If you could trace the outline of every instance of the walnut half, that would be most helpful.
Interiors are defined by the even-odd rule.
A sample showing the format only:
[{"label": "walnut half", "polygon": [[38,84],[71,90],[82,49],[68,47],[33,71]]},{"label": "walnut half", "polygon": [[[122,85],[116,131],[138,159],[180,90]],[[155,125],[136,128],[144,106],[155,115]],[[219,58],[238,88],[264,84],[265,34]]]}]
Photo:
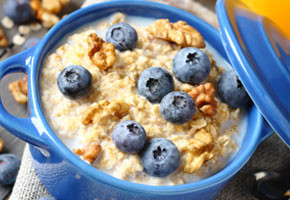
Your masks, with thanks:
[{"label": "walnut half", "polygon": [[73,152],[78,155],[83,157],[82,158],[86,161],[87,161],[91,164],[96,160],[101,150],[101,145],[94,143],[90,143],[92,144],[89,144],[83,148],[74,149]]},{"label": "walnut half", "polygon": [[36,18],[41,21],[42,25],[47,28],[49,28],[58,23],[60,19],[58,15],[61,11],[70,1],[71,0],[31,0],[30,2],[30,6],[32,9],[36,14]]},{"label": "walnut half", "polygon": [[10,83],[8,87],[11,92],[13,96],[16,101],[17,102],[21,104],[26,104],[28,100],[27,93],[27,79],[28,81],[27,74],[22,80],[18,80],[11,83]]},{"label": "walnut half", "polygon": [[149,26],[148,30],[154,37],[174,42],[182,46],[183,47],[187,47],[191,46],[199,48],[203,48],[205,47],[205,43],[203,38],[201,34],[194,28],[183,21],[179,21],[175,23],[170,23],[168,19],[159,19],[153,23]]},{"label": "walnut half", "polygon": [[213,147],[213,136],[208,132],[203,129],[201,129],[195,134],[194,138],[190,139],[189,144],[187,147],[187,153],[185,159],[184,168],[184,172],[188,173],[192,173],[200,169],[205,162],[209,160],[214,158]]},{"label": "walnut half", "polygon": [[83,125],[87,125],[91,123],[99,124],[103,124],[104,122],[108,122],[108,119],[113,120],[119,120],[129,112],[129,106],[126,102],[119,100],[115,100],[111,102],[107,100],[103,100],[101,101],[93,104],[83,113],[82,117],[82,121],[81,121]]},{"label": "walnut half", "polygon": [[108,68],[114,64],[115,60],[115,50],[114,45],[108,42],[104,42],[101,38],[100,39],[96,33],[93,33],[89,35],[87,39],[88,45],[88,54],[93,63],[101,70],[107,69]]},{"label": "walnut half", "polygon": [[206,115],[210,117],[214,116],[216,113],[217,106],[217,102],[215,98],[215,90],[212,84],[213,83],[206,83],[193,88],[188,94],[193,98],[196,105],[198,109]]}]

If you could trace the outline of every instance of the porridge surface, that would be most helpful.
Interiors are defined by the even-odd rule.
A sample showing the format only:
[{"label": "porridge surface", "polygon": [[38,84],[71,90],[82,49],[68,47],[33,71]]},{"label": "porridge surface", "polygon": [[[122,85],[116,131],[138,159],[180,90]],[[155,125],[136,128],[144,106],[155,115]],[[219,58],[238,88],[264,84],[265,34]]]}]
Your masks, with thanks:
[{"label": "porridge surface", "polygon": [[[208,117],[201,112],[197,111],[189,122],[181,125],[175,125],[163,119],[159,112],[159,104],[152,104],[145,98],[139,95],[136,88],[138,78],[145,69],[155,66],[163,67],[172,74],[171,67],[172,59],[181,48],[179,45],[155,38],[150,33],[147,27],[134,27],[138,34],[138,44],[134,50],[121,52],[116,49],[116,60],[112,67],[101,71],[92,61],[87,53],[88,47],[87,37],[91,34],[96,32],[94,27],[85,28],[81,33],[72,34],[66,39],[65,43],[48,55],[44,64],[41,79],[41,98],[43,103],[45,114],[49,123],[57,135],[65,141],[74,141],[72,145],[67,144],[71,150],[75,148],[81,148],[92,143],[101,145],[101,150],[97,160],[92,164],[98,169],[115,177],[134,182],[155,185],[173,185],[186,183],[201,179],[210,175],[223,167],[229,156],[235,152],[237,145],[232,133],[237,132],[239,109],[230,110],[228,106],[218,100],[217,114],[213,117]],[[181,160],[179,168],[167,177],[161,178],[152,177],[145,174],[141,163],[137,155],[123,153],[114,145],[111,135],[113,129],[119,122],[125,120],[134,120],[142,125],[146,131],[148,139],[155,137],[167,138],[175,144],[180,152]],[[88,96],[79,100],[71,100],[63,96],[57,85],[57,79],[60,72],[68,65],[80,65],[89,70],[93,77],[93,86]],[[215,87],[219,77],[225,69],[216,67],[215,61],[211,59],[211,72],[205,82],[211,82]],[[194,87],[188,84],[183,84],[174,78],[175,91],[188,92]],[[124,20],[123,16],[118,14],[117,20],[97,24],[97,29],[106,29],[113,23]],[[94,120],[84,122],[84,118],[88,117],[94,109]],[[226,129],[223,124],[232,121]]]}]

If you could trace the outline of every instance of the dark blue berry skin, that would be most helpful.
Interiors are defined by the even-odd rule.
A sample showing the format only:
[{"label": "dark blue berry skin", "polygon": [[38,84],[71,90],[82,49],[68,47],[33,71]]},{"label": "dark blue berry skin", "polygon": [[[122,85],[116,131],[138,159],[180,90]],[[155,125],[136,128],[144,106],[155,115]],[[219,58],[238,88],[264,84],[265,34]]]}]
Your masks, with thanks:
[{"label": "dark blue berry skin", "polygon": [[210,61],[206,53],[196,48],[192,47],[187,47],[189,48],[184,48],[179,51],[175,56],[172,63],[172,71],[174,75],[177,79],[183,83],[187,83],[193,85],[201,83],[204,80],[208,77],[210,71],[211,65]]},{"label": "dark blue berry skin", "polygon": [[224,73],[223,73],[219,80],[218,85],[218,94],[222,101],[226,103],[232,107],[237,108],[242,107],[246,105],[250,102],[250,99],[246,91],[238,77],[234,71],[228,71]]},{"label": "dark blue berry skin", "polygon": [[160,104],[160,112],[163,118],[172,123],[178,124],[182,124],[190,120],[193,116],[196,109],[195,103],[194,102],[192,98],[188,94],[183,92],[176,91],[168,94],[163,98]]},{"label": "dark blue berry skin", "polygon": [[160,67],[152,67],[147,69],[146,69],[140,76],[138,80],[138,86],[137,86],[139,94],[147,98],[150,102],[155,103],[159,103],[163,97],[174,89],[174,81],[170,73],[166,70]]},{"label": "dark blue berry skin", "polygon": [[106,41],[112,43],[115,47],[117,49],[121,51],[132,50],[136,47],[138,39],[138,36],[136,30],[131,26],[127,23],[123,22],[120,22],[109,27],[109,28],[106,34]]},{"label": "dark blue berry skin", "polygon": [[145,172],[146,173],[152,176],[159,177],[164,177],[170,174],[175,171],[178,167],[180,163],[180,155],[178,150],[176,146],[169,140],[165,138],[154,138],[149,141],[146,144],[144,148],[140,153],[139,156]]},{"label": "dark blue berry skin", "polygon": [[116,125],[113,131],[112,136],[113,141],[116,146],[123,152],[132,154],[137,153],[144,147],[146,140],[146,133],[143,127],[138,123],[134,121],[130,120],[126,121],[123,121]]},{"label": "dark blue berry skin", "polygon": [[61,92],[67,97],[73,99],[79,99],[84,97],[88,95],[89,92],[92,85],[92,76],[90,72],[88,70],[81,66],[76,65],[72,65],[63,69],[63,71],[59,74],[57,82],[57,84]]},{"label": "dark blue berry skin", "polygon": [[30,6],[29,1],[27,0],[6,0],[6,1],[3,7],[3,10],[6,16],[7,16],[11,19],[17,24],[24,24],[28,23],[32,21],[34,17],[34,13]]},{"label": "dark blue berry skin", "polygon": [[1,154],[0,157],[0,185],[9,185],[15,182],[16,176],[17,176],[20,165],[20,161],[15,155],[11,154]]}]

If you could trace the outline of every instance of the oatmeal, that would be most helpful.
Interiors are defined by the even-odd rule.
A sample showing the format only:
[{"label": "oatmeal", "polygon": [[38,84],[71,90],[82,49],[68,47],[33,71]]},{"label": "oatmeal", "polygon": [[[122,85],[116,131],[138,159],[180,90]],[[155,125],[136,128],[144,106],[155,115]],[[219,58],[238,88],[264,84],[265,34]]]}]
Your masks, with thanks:
[{"label": "oatmeal", "polygon": [[[49,123],[57,135],[64,141],[73,141],[73,145],[68,145],[70,149],[87,162],[93,165],[98,169],[115,177],[133,182],[154,185],[171,185],[182,184],[203,178],[220,169],[224,166],[224,161],[234,153],[237,147],[237,143],[234,138],[234,133],[238,132],[239,114],[239,109],[230,109],[228,105],[222,102],[215,97],[217,82],[224,69],[218,68],[210,53],[206,51],[210,62],[210,71],[208,77],[198,86],[180,82],[172,73],[172,61],[178,52],[185,46],[191,46],[190,41],[202,45],[205,41],[197,41],[193,38],[197,35],[198,40],[203,40],[198,32],[193,28],[194,34],[187,33],[190,37],[185,44],[180,44],[155,36],[156,32],[149,26],[142,27],[131,25],[135,30],[138,37],[137,42],[131,50],[111,50],[115,47],[110,43],[104,42],[105,38],[104,32],[114,23],[126,21],[126,17],[122,14],[118,13],[111,19],[93,26],[84,28],[80,31],[67,37],[66,41],[51,53],[47,57],[43,67],[41,81],[41,98],[43,103],[45,114]],[[171,141],[173,145],[177,147],[180,158],[180,163],[175,171],[164,177],[158,177],[152,176],[145,172],[141,161],[137,153],[126,153],[117,147],[112,137],[115,128],[119,123],[130,120],[142,125],[146,133],[147,142],[153,138],[165,138]],[[160,112],[160,103],[152,103],[146,98],[138,93],[137,83],[140,76],[147,68],[159,67],[169,72],[173,78],[174,90],[186,93],[189,97],[193,99],[197,107],[193,115],[186,123],[180,124],[172,123],[164,119]],[[66,67],[73,65],[80,65],[92,74],[92,84],[86,97],[74,99],[68,98],[61,93],[57,84],[59,75]],[[183,27],[191,30],[186,23],[182,22]],[[179,26],[170,26],[175,30]],[[224,126],[225,122],[230,125]]]}]

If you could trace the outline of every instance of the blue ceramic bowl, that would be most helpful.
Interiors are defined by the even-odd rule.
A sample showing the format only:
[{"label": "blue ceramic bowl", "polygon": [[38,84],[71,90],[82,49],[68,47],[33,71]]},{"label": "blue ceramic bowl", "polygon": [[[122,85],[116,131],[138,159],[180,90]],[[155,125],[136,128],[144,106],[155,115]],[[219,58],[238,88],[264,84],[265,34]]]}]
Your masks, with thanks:
[{"label": "blue ceramic bowl", "polygon": [[254,105],[247,111],[247,126],[245,136],[234,158],[229,162],[225,168],[210,177],[197,182],[182,185],[172,186],[153,186],[137,184],[117,179],[106,174],[98,170],[84,162],[76,156],[58,139],[50,127],[45,118],[39,94],[40,86],[39,84],[42,65],[46,56],[64,36],[68,34],[87,23],[110,15],[115,12],[122,12],[127,15],[160,18],[167,18],[171,21],[184,20],[201,32],[205,40],[210,44],[227,60],[227,57],[220,39],[219,32],[214,28],[208,24],[194,16],[182,10],[169,6],[152,2],[136,1],[112,1],[94,5],[77,11],[65,18],[51,29],[41,41],[34,47],[10,58],[0,64],[0,79],[7,73],[22,71],[28,74],[28,84],[29,104],[30,117],[23,119],[10,115],[0,102],[0,121],[2,126],[15,135],[31,144],[30,149],[34,167],[39,178],[50,193],[58,199],[75,199],[79,200],[102,199],[152,199],[165,200],[174,199],[178,200],[183,199],[212,199],[225,185],[231,177],[236,174],[248,160],[253,153],[258,144],[272,132]]}]

